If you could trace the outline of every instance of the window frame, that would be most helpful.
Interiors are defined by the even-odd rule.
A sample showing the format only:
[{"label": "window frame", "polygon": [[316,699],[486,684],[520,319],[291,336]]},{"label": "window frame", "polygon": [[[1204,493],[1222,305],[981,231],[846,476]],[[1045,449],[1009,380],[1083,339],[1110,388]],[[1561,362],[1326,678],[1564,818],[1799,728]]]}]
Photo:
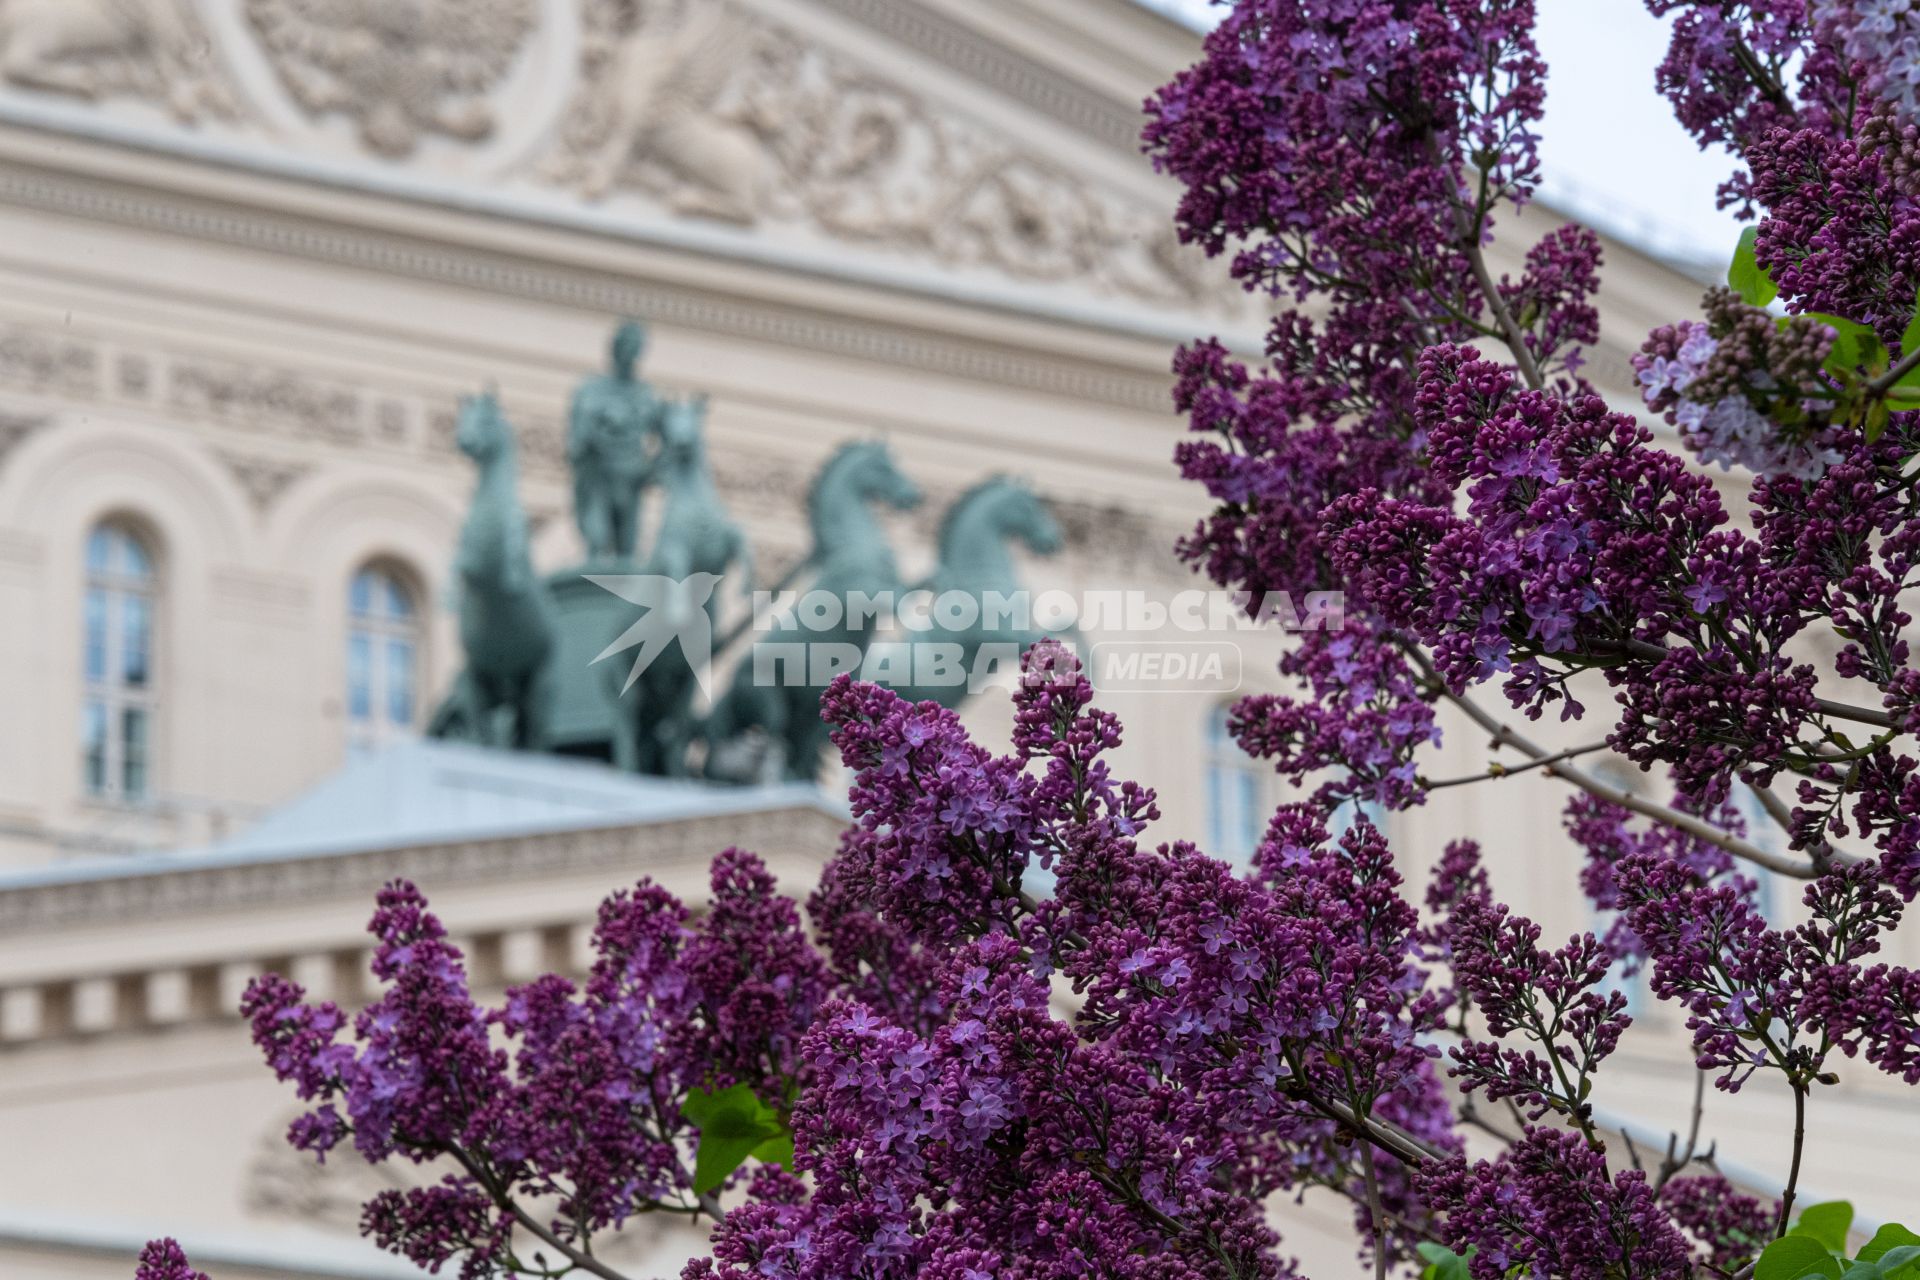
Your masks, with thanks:
[{"label": "window frame", "polygon": [[[156,540],[137,523],[123,516],[109,516],[90,525],[82,546],[80,780],[83,794],[91,801],[133,807],[153,804],[156,794],[163,581]],[[130,680],[130,651],[139,649],[140,680]]]},{"label": "window frame", "polygon": [[[418,575],[389,558],[383,557],[363,561],[347,579],[345,595],[344,670],[344,711],[349,752],[369,751],[416,735],[421,728],[421,701],[426,653],[426,621]],[[406,719],[394,716],[396,692],[405,698]],[[365,664],[357,661],[356,650],[365,643]],[[360,599],[362,583],[366,583],[368,598],[364,608]],[[396,657],[395,645],[405,645],[405,660]],[[395,680],[395,672],[405,670],[405,681]]]}]

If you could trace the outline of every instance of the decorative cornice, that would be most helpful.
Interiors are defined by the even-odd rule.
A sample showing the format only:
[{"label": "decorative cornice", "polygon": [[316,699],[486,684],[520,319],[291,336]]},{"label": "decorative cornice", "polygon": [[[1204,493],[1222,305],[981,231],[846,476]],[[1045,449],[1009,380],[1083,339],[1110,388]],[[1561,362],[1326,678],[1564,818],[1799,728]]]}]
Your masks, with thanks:
[{"label": "decorative cornice", "polygon": [[772,850],[830,852],[845,821],[824,809],[790,805],[758,810],[743,808],[644,825],[626,824],[412,846],[259,858],[169,869],[163,862],[128,862],[119,872],[0,888],[0,936],[36,933],[83,925],[91,927],[301,901],[366,897],[395,876],[435,885],[520,882],[602,872],[612,875],[706,860],[728,844]]},{"label": "decorative cornice", "polygon": [[489,249],[297,218],[258,207],[240,208],[150,188],[139,188],[15,162],[0,168],[0,203],[383,274],[450,285],[604,314],[640,314],[660,323],[721,334],[1152,412],[1167,411],[1168,376],[1075,361],[771,302],[538,261]]},{"label": "decorative cornice", "polygon": [[999,91],[1099,141],[1131,154],[1136,151],[1143,118],[1138,104],[1119,101],[1094,88],[1067,78],[1062,72],[994,42],[962,24],[931,9],[897,0],[816,0],[825,8],[833,10],[982,84]]}]

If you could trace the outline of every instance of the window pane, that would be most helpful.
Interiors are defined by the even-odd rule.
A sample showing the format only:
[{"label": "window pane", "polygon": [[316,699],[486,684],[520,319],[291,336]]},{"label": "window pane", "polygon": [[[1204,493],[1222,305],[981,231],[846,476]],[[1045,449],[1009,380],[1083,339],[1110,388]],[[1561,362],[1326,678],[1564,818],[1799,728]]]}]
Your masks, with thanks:
[{"label": "window pane", "polygon": [[122,654],[123,679],[126,685],[136,688],[146,688],[149,678],[149,659],[151,630],[149,601],[143,596],[129,594],[123,599]]},{"label": "window pane", "polygon": [[115,533],[120,546],[120,570],[129,577],[144,581],[151,577],[151,564],[144,545],[137,538],[122,529]]},{"label": "window pane", "polygon": [[1238,770],[1235,775],[1234,800],[1232,809],[1235,825],[1231,827],[1234,857],[1249,857],[1258,845],[1261,819],[1257,804],[1257,782],[1250,770]]},{"label": "window pane", "polygon": [[104,705],[96,700],[83,704],[81,723],[81,736],[83,755],[83,784],[89,793],[97,795],[105,792],[107,783],[107,717]]},{"label": "window pane", "polygon": [[364,570],[354,576],[350,585],[349,596],[349,605],[351,614],[357,617],[369,616],[373,610],[373,602],[376,590],[375,573],[370,570]]},{"label": "window pane", "polygon": [[114,555],[114,533],[109,527],[95,528],[89,537],[87,545],[86,561],[88,572],[96,574],[106,574],[112,572]]},{"label": "window pane", "polygon": [[107,672],[108,598],[100,589],[92,589],[87,592],[84,611],[84,663],[86,680],[95,683],[104,682]]},{"label": "window pane", "polygon": [[1240,749],[1228,731],[1229,709],[1225,707],[1216,707],[1209,717],[1207,738],[1209,749],[1215,753],[1236,752]]},{"label": "window pane", "polygon": [[414,646],[410,640],[392,639],[387,644],[387,670],[388,720],[397,726],[410,727],[414,720]]},{"label": "window pane", "polygon": [[349,634],[348,647],[348,711],[351,719],[362,721],[372,718],[373,695],[371,686],[372,645],[370,636],[361,630]]},{"label": "window pane", "polygon": [[128,799],[144,798],[147,787],[147,740],[148,716],[145,708],[127,707],[122,709],[122,792]]},{"label": "window pane", "polygon": [[404,622],[410,620],[413,615],[413,604],[411,594],[398,577],[391,574],[383,574],[385,590],[387,616],[394,620]]}]

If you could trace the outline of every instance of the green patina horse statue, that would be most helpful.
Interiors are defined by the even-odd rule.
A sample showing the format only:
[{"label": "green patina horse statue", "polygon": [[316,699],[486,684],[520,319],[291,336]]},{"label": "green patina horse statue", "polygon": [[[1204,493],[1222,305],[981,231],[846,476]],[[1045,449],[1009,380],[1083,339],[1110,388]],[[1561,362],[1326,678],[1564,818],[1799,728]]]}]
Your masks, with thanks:
[{"label": "green patina horse statue", "polygon": [[[938,536],[939,562],[934,572],[913,589],[926,592],[932,604],[924,614],[931,624],[924,629],[901,629],[895,636],[875,642],[870,661],[877,678],[911,701],[931,699],[951,708],[960,704],[970,692],[968,677],[977,659],[1003,656],[986,646],[1002,647],[1008,660],[1044,636],[1038,632],[1015,625],[1011,617],[989,617],[985,608],[995,597],[1014,598],[1021,585],[1010,547],[1017,542],[1039,556],[1053,555],[1063,546],[1063,534],[1049,507],[1024,482],[998,475],[976,485],[957,498],[943,515]],[[936,644],[959,653],[958,681],[924,682],[925,658]],[[946,612],[937,602],[949,592],[976,609],[970,623],[956,626],[941,621]],[[898,681],[883,677],[889,662],[902,675]]]},{"label": "green patina horse statue", "polygon": [[528,522],[517,492],[518,469],[514,434],[493,393],[461,399],[457,420],[455,442],[477,465],[479,476],[472,505],[460,536],[455,564],[459,588],[459,630],[467,661],[444,714],[446,736],[464,737],[490,745],[541,750],[552,699],[549,666],[554,644],[554,623],[548,589],[531,564]]},{"label": "green patina horse statue", "polygon": [[[758,729],[780,758],[780,768],[788,780],[813,781],[828,731],[819,714],[819,699],[828,681],[807,657],[809,653],[864,653],[874,636],[875,620],[841,608],[838,621],[819,627],[759,633],[700,732],[708,744],[707,776],[732,781],[755,781],[764,770],[757,764],[741,764],[740,744],[751,731]],[[922,501],[921,490],[898,469],[887,447],[878,441],[844,444],[818,473],[807,498],[814,547],[807,561],[818,570],[807,594],[822,593],[844,603],[856,597],[901,592],[902,582],[891,545],[872,505],[877,502],[904,511]],[[758,661],[770,645],[800,645],[802,671],[790,671],[790,664]]]},{"label": "green patina horse statue", "polygon": [[[661,607],[671,610],[705,609],[706,627],[689,629],[684,618],[668,618],[665,629],[675,635],[711,635],[719,604],[711,584],[731,572],[739,572],[743,589],[751,589],[751,557],[746,537],[730,517],[715,487],[705,447],[706,396],[667,404],[661,423],[662,447],[654,469],[655,482],[667,495],[655,547],[641,572],[688,586],[665,588]],[[619,664],[610,664],[610,692],[616,701],[613,755],[618,767],[655,776],[683,776],[687,771],[687,749],[697,730],[693,694],[706,685],[711,653],[688,654],[680,644],[664,650],[630,679]]]}]

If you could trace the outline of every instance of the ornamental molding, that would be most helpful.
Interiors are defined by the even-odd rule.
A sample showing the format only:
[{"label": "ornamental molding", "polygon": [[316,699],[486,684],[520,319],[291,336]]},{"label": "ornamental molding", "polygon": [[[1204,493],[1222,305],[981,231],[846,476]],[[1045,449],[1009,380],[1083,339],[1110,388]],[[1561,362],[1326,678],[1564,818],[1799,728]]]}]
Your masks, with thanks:
[{"label": "ornamental molding", "polygon": [[935,10],[893,0],[816,0],[821,5],[922,54],[967,77],[1031,107],[1043,115],[1130,155],[1137,152],[1143,120],[1138,102],[1118,100],[1055,69],[997,43]]},{"label": "ornamental molding", "polygon": [[172,410],[210,421],[260,432],[278,432],[335,444],[350,444],[366,437],[367,392],[348,384],[328,381],[300,372],[208,358],[181,357],[171,362],[167,371],[167,403]]},{"label": "ornamental molding", "polygon": [[383,1191],[407,1189],[420,1183],[402,1176],[400,1161],[369,1164],[349,1142],[335,1149],[324,1164],[287,1143],[288,1126],[303,1111],[286,1111],[258,1137],[240,1192],[241,1207],[252,1215],[293,1220],[340,1233],[357,1234],[362,1205]]},{"label": "ornamental molding", "polygon": [[[148,379],[157,379],[165,406],[182,417],[254,436],[292,440],[324,447],[351,447],[371,440],[439,458],[454,458],[454,410],[445,397],[354,383],[293,369],[271,369],[196,353],[140,350],[41,333],[27,326],[0,327],[0,388],[42,392],[76,380],[90,399],[102,392],[94,373],[111,359],[123,374],[116,388],[122,398],[141,399]],[[1183,528],[1124,504],[1092,497],[1049,496],[1068,547],[1092,560],[1136,568],[1162,563]],[[789,501],[792,494],[794,460],[746,450],[728,450],[713,458],[716,485],[735,509],[760,510]],[[241,447],[214,445],[212,452],[258,513],[269,514],[293,486],[318,469],[312,460],[277,457]],[[509,405],[527,475],[549,478],[563,477],[567,470],[562,422],[541,407]],[[52,412],[0,410],[0,468],[12,449],[56,419]],[[939,514],[962,489],[935,484],[911,525],[924,544],[934,544]],[[758,559],[764,568],[777,570],[801,553],[797,548],[765,547]],[[132,394],[123,375],[129,366],[140,370],[141,395]],[[539,524],[551,524],[557,510],[541,509]]]},{"label": "ornamental molding", "polygon": [[1171,575],[1179,569],[1171,556],[1174,543],[1184,530],[1158,522],[1145,513],[1113,502],[1076,498],[1049,497],[1049,503],[1059,523],[1066,546],[1082,554],[1134,569],[1158,565]]},{"label": "ornamental molding", "polygon": [[101,384],[102,355],[96,346],[84,338],[45,332],[27,325],[0,325],[0,382],[11,388],[38,393],[54,392],[87,397],[97,394]]},{"label": "ornamental molding", "polygon": [[823,809],[791,806],[761,810],[738,810],[656,823],[541,832],[518,836],[252,860],[169,869],[129,859],[125,873],[0,889],[0,937],[286,904],[293,901],[367,898],[396,876],[434,887],[550,880],[562,876],[606,876],[609,891],[636,873],[703,864],[728,844],[823,860],[833,849],[846,820]]},{"label": "ornamental molding", "polygon": [[[414,456],[453,459],[455,410],[449,397],[412,388],[348,381],[315,371],[268,367],[204,353],[135,346],[19,324],[0,324],[0,389],[29,392],[63,391],[75,401],[125,401],[191,423],[228,431],[210,450],[259,514],[269,515],[293,487],[319,468],[316,460],[265,453],[246,440],[286,440],[331,449],[378,443]],[[1182,529],[1110,499],[1054,495],[1049,498],[1070,549],[1134,568],[1161,560]],[[737,510],[781,510],[792,498],[795,459],[755,450],[722,450],[712,460],[717,487]],[[545,405],[509,403],[526,474],[551,480],[567,474],[563,424]],[[11,450],[58,417],[52,410],[0,409],[0,468]],[[931,546],[940,512],[962,489],[935,484],[912,526]],[[763,547],[757,561],[765,568],[781,569],[804,549]],[[557,509],[529,510],[546,525],[557,517]],[[104,368],[116,371],[111,381],[98,375]]]},{"label": "ornamental molding", "polygon": [[[316,223],[263,208],[241,209],[168,192],[15,163],[0,166],[0,203],[437,284],[448,284],[604,315],[645,315],[655,323],[1029,390],[1153,413],[1169,412],[1169,375],[1042,354],[806,308],[534,260],[487,249],[344,225]],[[39,385],[93,393],[100,377],[96,356],[83,346],[36,336],[30,346],[0,332],[0,380],[16,386],[19,373],[31,372]]]}]

